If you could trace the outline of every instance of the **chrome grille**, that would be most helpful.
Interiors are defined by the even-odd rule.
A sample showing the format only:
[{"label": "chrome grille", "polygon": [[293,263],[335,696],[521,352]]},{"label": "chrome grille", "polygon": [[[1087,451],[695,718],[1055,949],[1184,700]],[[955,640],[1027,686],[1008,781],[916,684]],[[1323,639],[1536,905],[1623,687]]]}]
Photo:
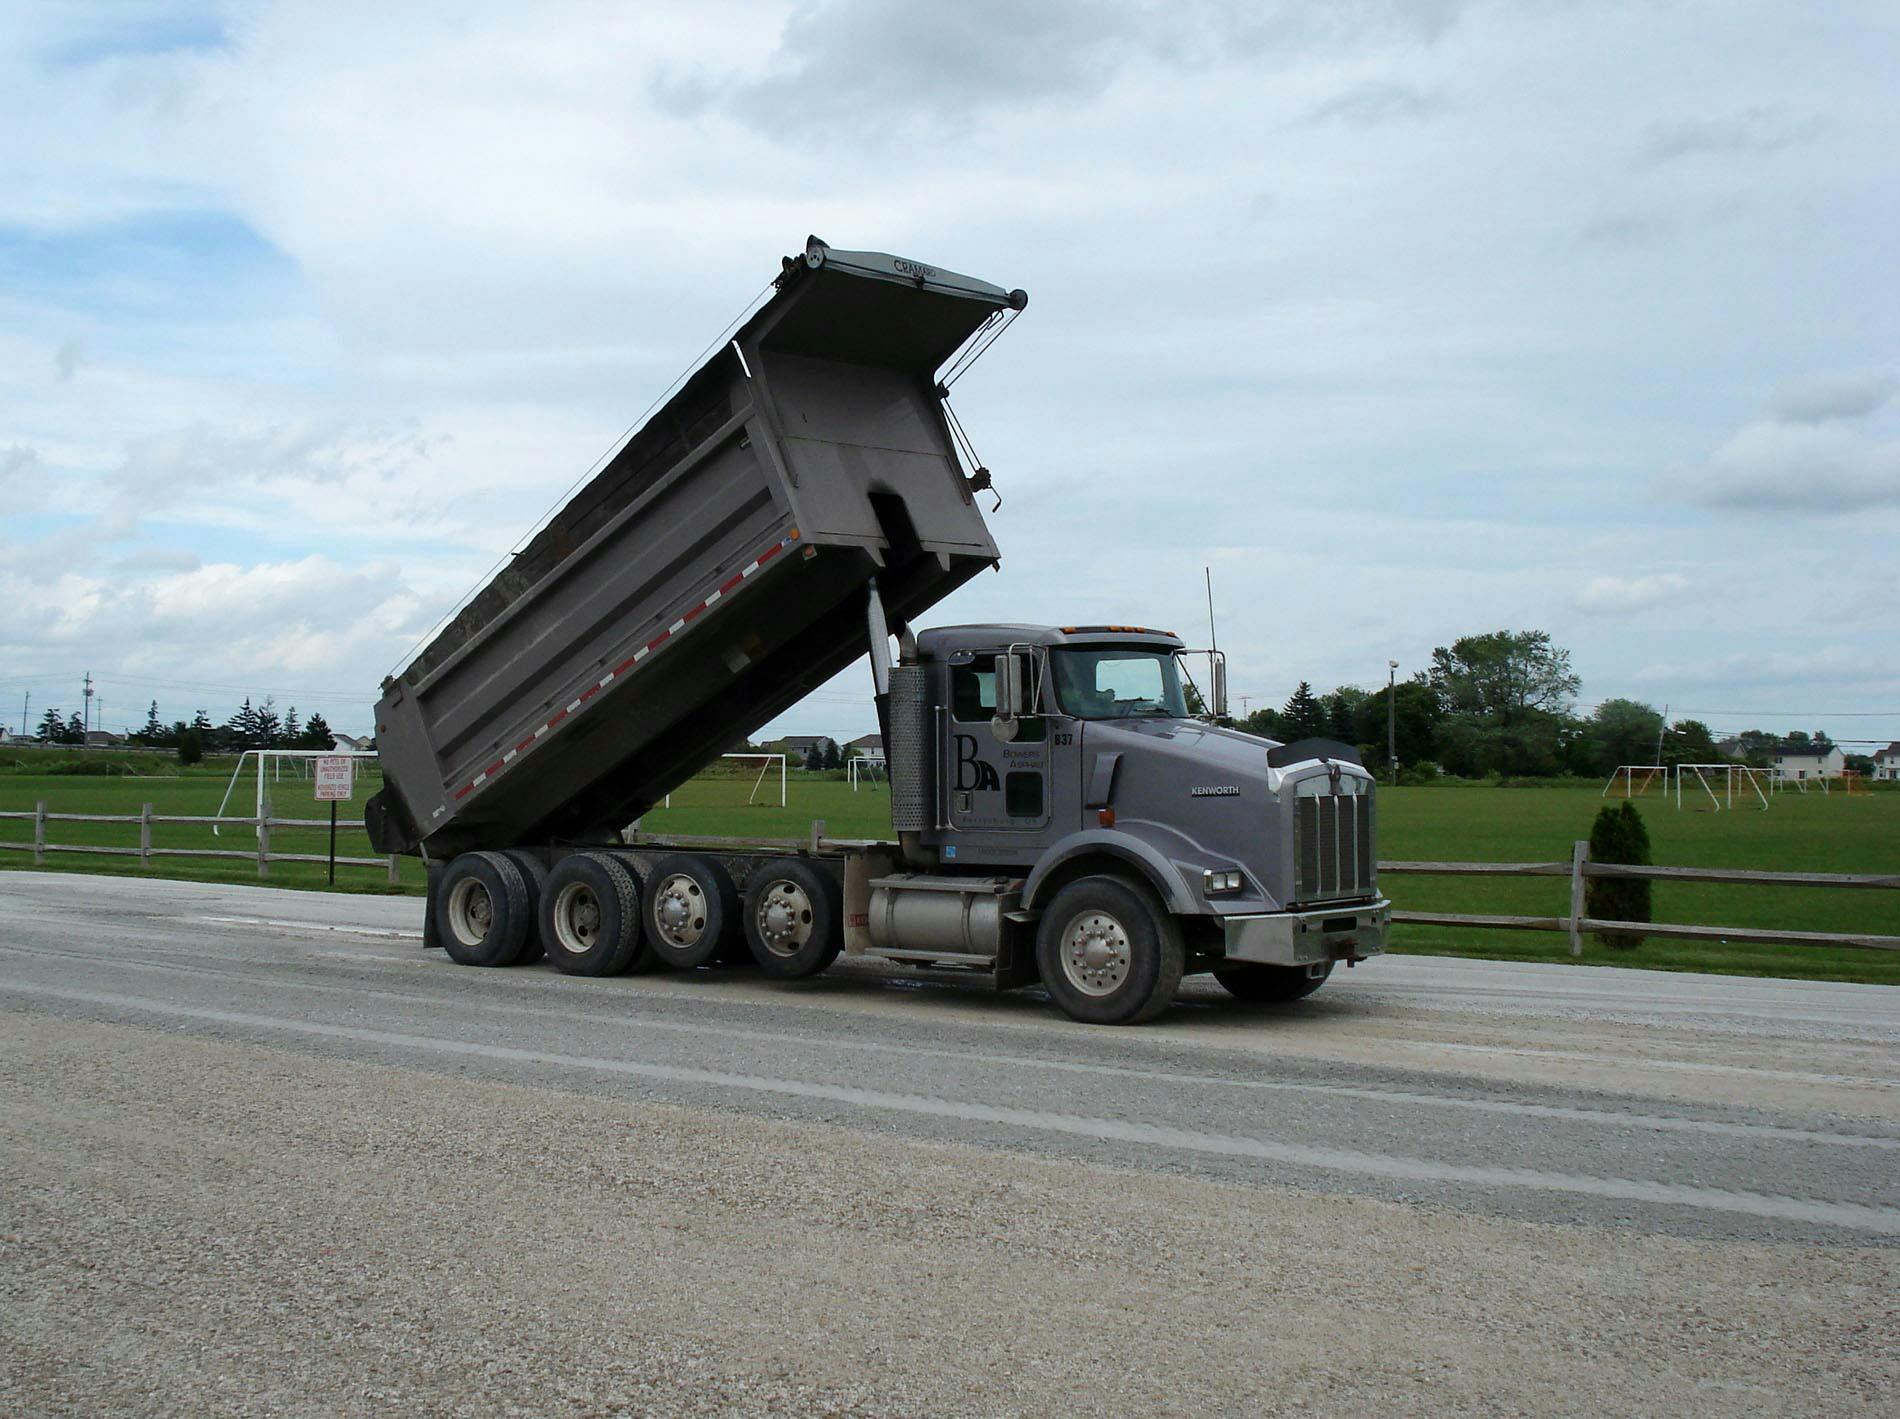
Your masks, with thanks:
[{"label": "chrome grille", "polygon": [[1374,890],[1374,860],[1372,795],[1327,795],[1297,796],[1295,828],[1295,900],[1303,902],[1329,898],[1364,895]]}]

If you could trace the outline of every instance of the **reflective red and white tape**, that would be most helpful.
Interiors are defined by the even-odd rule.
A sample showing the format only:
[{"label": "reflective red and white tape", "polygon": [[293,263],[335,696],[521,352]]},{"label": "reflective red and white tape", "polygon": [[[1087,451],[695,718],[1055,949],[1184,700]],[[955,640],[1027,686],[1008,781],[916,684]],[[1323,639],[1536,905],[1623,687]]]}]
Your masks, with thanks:
[{"label": "reflective red and white tape", "polygon": [[[684,628],[752,577],[799,538],[795,528],[783,539],[763,552],[700,601],[685,610],[624,661],[609,670],[527,736],[453,793],[453,799],[458,803],[502,774],[557,726],[589,705],[594,698],[648,657]],[[441,817],[445,807],[436,809],[433,817]]]}]

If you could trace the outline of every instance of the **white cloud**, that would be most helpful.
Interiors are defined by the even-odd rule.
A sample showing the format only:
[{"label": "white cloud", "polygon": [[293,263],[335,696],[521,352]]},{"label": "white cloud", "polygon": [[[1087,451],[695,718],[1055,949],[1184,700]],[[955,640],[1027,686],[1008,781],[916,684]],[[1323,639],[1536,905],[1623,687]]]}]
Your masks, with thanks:
[{"label": "white cloud", "polygon": [[1599,576],[1591,579],[1576,595],[1574,602],[1579,610],[1617,614],[1640,611],[1674,599],[1690,585],[1685,577],[1674,573],[1660,573],[1633,577]]},{"label": "white cloud", "polygon": [[1700,501],[1724,508],[1801,513],[1839,513],[1900,505],[1900,441],[1878,438],[1860,430],[1835,424],[1804,424],[1762,421],[1746,425],[1717,448],[1704,468],[1690,477],[1689,487]]}]

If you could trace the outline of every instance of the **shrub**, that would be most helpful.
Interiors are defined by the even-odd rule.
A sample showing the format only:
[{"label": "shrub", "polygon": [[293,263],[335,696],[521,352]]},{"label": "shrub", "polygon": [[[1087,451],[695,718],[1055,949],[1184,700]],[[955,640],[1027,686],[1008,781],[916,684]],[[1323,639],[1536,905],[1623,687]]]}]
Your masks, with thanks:
[{"label": "shrub", "polygon": [[[1650,844],[1646,826],[1633,801],[1600,808],[1589,836],[1590,859],[1598,862],[1648,866],[1651,862]],[[1585,915],[1599,920],[1652,921],[1652,884],[1649,880],[1618,878],[1588,878],[1585,887]],[[1606,947],[1625,950],[1638,948],[1645,939],[1640,933],[1597,932],[1597,940]]]},{"label": "shrub", "polygon": [[188,766],[200,763],[204,757],[204,747],[202,731],[190,727],[179,734],[176,749],[177,759],[180,765]]}]

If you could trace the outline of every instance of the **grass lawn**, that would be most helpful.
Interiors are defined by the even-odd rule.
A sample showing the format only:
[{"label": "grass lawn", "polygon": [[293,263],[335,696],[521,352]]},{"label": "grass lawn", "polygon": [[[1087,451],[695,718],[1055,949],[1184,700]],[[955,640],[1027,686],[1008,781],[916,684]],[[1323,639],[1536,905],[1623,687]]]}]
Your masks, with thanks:
[{"label": "grass lawn", "polygon": [[[1658,864],[1842,872],[1900,872],[1900,792],[1854,796],[1779,794],[1770,810],[1679,810],[1656,794],[1640,801]],[[1502,788],[1475,786],[1381,789],[1379,856],[1389,860],[1568,861],[1572,840],[1586,836],[1601,799],[1595,786]],[[888,791],[792,773],[788,809],[744,804],[750,783],[731,779],[695,780],[643,821],[649,832],[805,838],[815,817],[833,838],[888,836]],[[1900,935],[1900,891],[1656,884],[1655,919],[1674,922]],[[231,776],[230,760],[182,770],[152,759],[150,778],[91,778],[34,772],[28,766],[0,771],[0,810],[29,810],[42,798],[53,812],[137,814],[148,801],[159,814],[214,814]],[[1900,984],[1900,952],[1651,941],[1631,952],[1586,942],[1585,963]],[[1569,910],[1565,878],[1498,880],[1387,875],[1383,887],[1399,908],[1482,914],[1563,915]],[[1570,961],[1563,934],[1403,926],[1394,931],[1396,950],[1524,960]],[[254,860],[174,858],[158,860],[151,873],[228,883],[259,881]],[[155,846],[255,849],[249,828],[226,825],[220,838],[203,825],[158,825]],[[338,868],[338,890],[418,893],[423,884],[420,862],[402,859],[400,886],[391,887],[384,868]],[[137,846],[138,824],[53,823],[48,838],[61,843]],[[327,817],[304,780],[287,777],[272,784],[272,813],[287,817]],[[339,854],[372,856],[360,824],[361,803],[380,783],[359,778],[356,799],[342,806]],[[140,874],[136,858],[53,854],[48,868]],[[317,864],[273,863],[267,881],[276,886],[322,888],[325,869]],[[277,829],[272,850],[322,853],[328,839],[324,829]],[[31,821],[0,819],[0,842],[31,843]],[[256,781],[251,774],[232,795],[231,814],[251,813]],[[0,867],[31,867],[31,853],[0,849]]]}]

